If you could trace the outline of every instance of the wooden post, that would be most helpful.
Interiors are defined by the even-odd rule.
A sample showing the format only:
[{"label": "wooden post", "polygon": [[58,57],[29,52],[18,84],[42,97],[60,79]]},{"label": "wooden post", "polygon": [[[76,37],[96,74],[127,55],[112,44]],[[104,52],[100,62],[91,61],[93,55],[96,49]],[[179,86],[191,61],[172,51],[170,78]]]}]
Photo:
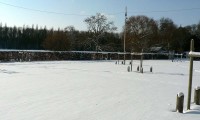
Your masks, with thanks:
[{"label": "wooden post", "polygon": [[137,71],[139,71],[139,65],[137,68]]},{"label": "wooden post", "polygon": [[125,55],[126,51],[126,41],[125,43],[126,39],[126,27],[127,13],[127,8],[126,6],[125,13],[125,20],[124,33],[124,64],[125,66],[126,57],[126,53]]},{"label": "wooden post", "polygon": [[119,63],[119,52],[118,54],[118,65]]},{"label": "wooden post", "polygon": [[130,72],[130,66],[128,66],[127,69],[128,72]]},{"label": "wooden post", "polygon": [[199,86],[195,88],[194,97],[194,102],[196,105],[200,105],[200,87]]},{"label": "wooden post", "polygon": [[181,61],[182,63],[183,54],[181,54]]},{"label": "wooden post", "polygon": [[132,70],[132,62],[133,64],[132,53],[131,55],[131,72]]},{"label": "wooden post", "polygon": [[126,54],[124,52],[124,64],[125,66],[126,58]]},{"label": "wooden post", "polygon": [[[190,56],[190,65],[189,74],[189,78],[188,91],[188,97],[187,106],[187,110],[190,110],[191,97],[192,83],[193,68],[193,57]],[[191,53],[194,49],[194,40],[192,39],[191,42],[190,51]]]},{"label": "wooden post", "polygon": [[150,68],[150,72],[152,72],[152,65]]},{"label": "wooden post", "polygon": [[183,113],[184,99],[184,94],[181,92],[177,94],[176,107],[176,111],[180,113]]},{"label": "wooden post", "polygon": [[140,72],[143,73],[143,69],[142,67]]},{"label": "wooden post", "polygon": [[143,66],[142,63],[143,65],[143,48],[142,50],[140,63],[140,73],[141,71],[141,70]]}]

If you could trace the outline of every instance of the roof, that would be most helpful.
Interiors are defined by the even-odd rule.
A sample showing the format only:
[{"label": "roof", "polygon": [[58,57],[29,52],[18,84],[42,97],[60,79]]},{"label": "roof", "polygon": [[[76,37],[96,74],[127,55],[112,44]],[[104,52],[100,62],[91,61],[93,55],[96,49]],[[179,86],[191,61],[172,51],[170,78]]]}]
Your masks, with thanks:
[{"label": "roof", "polygon": [[162,51],[162,47],[152,47],[151,46],[150,51],[159,52],[157,51]]}]

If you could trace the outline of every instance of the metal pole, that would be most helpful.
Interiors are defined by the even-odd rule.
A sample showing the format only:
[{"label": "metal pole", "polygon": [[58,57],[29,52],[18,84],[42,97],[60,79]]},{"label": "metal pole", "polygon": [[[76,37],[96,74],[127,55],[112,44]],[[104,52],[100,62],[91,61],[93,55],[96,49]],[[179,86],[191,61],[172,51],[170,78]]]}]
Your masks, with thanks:
[{"label": "metal pole", "polygon": [[[190,63],[189,74],[189,78],[188,91],[188,97],[187,106],[187,110],[190,110],[191,97],[192,83],[193,68],[193,58],[194,57],[190,56]],[[191,43],[190,50],[191,52],[194,51],[194,41],[192,38]]]},{"label": "metal pole", "polygon": [[126,55],[125,52],[126,52],[125,48],[125,44],[126,34],[126,25],[127,13],[127,6],[125,9],[125,21],[124,34],[124,64],[125,66],[125,61],[126,57],[125,59]]}]

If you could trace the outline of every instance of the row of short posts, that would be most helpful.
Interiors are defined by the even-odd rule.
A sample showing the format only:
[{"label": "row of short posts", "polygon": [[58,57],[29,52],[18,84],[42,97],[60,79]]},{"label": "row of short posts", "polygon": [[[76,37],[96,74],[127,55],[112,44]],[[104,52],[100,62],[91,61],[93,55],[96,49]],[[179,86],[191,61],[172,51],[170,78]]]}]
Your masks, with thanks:
[{"label": "row of short posts", "polygon": [[[137,70],[138,72],[143,73],[143,49],[142,52],[140,55],[141,56],[140,63],[140,68],[138,65]],[[131,67],[128,66],[127,70],[128,72],[132,71],[132,69],[133,63],[132,65],[133,61],[133,58],[131,53],[131,62],[130,63]],[[150,72],[153,72],[153,68],[151,66],[150,68]]]},{"label": "row of short posts", "polygon": [[[141,56],[140,63],[140,68],[138,65],[137,70],[138,71],[140,71],[140,73],[143,73],[143,50],[142,48],[142,53],[139,55]],[[131,62],[130,63],[131,67],[130,69],[128,65],[128,71],[129,73],[129,68],[132,72],[132,68],[133,64],[132,65],[133,61],[133,58],[131,53]]]},{"label": "row of short posts", "polygon": [[[119,61],[116,61],[115,64],[119,64]],[[124,61],[121,61],[121,64],[124,65]]]},{"label": "row of short posts", "polygon": [[[176,103],[176,112],[183,113],[184,103],[184,94],[181,92],[177,94]],[[200,87],[199,86],[195,88],[194,93],[194,104],[199,105],[200,105]]]},{"label": "row of short posts", "polygon": [[[120,56],[119,55],[120,53],[117,54],[117,59],[118,59],[115,64],[119,64],[120,60],[119,59]],[[125,65],[125,60],[121,62],[121,63]],[[126,54],[124,53],[123,53],[124,55]]]},{"label": "row of short posts", "polygon": [[[130,66],[127,67],[127,71],[130,72],[131,72],[133,67],[131,66],[133,66],[132,63],[134,62],[130,62]],[[138,72],[143,73],[143,67],[139,67],[138,65],[137,70]],[[153,72],[153,67],[151,66],[150,68],[150,72]],[[121,64],[125,64],[124,63],[122,60]],[[115,64],[118,64],[117,60]]]},{"label": "row of short posts", "polygon": [[[138,72],[143,73],[143,67],[140,68],[138,65],[137,70]],[[153,72],[153,67],[151,66],[150,68],[150,72]]]},{"label": "row of short posts", "polygon": [[[140,63],[140,68],[138,65],[137,70],[138,72],[143,73],[143,49],[141,54],[138,54],[141,56]],[[133,56],[131,53],[131,59],[130,66],[127,67],[127,71],[130,72],[133,70]],[[119,52],[118,54],[118,59],[115,63],[115,64],[119,64]],[[150,72],[153,72],[153,68],[151,66],[150,68]],[[121,64],[125,64],[123,60],[121,63]]]}]

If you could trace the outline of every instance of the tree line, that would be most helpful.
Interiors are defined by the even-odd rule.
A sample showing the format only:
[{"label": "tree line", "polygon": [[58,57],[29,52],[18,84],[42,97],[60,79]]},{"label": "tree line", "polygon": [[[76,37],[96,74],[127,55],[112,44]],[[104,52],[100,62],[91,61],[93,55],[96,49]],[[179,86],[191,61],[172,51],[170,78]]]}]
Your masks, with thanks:
[{"label": "tree line", "polygon": [[39,29],[37,25],[35,29],[34,26],[30,27],[26,26],[20,27],[13,26],[15,27],[7,27],[6,23],[4,26],[1,23],[0,25],[0,49],[43,49],[42,44],[47,35],[47,31],[46,27],[42,28]]},{"label": "tree line", "polygon": [[141,51],[142,49],[145,51],[149,51],[151,47],[162,47],[166,51],[174,51],[178,52],[189,51],[190,42],[191,38],[195,40],[195,49],[196,51],[200,51],[200,22],[197,24],[189,25],[184,27],[180,26],[177,26],[171,19],[167,18],[161,18],[161,19],[157,21],[153,19],[146,16],[133,16],[128,19],[126,25],[127,25],[126,30],[126,34],[127,38],[126,43],[128,46],[128,51]]},{"label": "tree line", "polygon": [[69,26],[63,29],[64,30],[58,29],[57,30],[51,29],[47,29],[46,27],[40,28],[36,25],[19,27],[9,27],[6,25],[0,24],[0,49],[11,49],[44,50],[48,50],[63,51],[67,50],[74,51],[107,51],[114,52],[123,51],[124,37],[124,33],[126,33],[126,52],[139,52],[143,49],[145,51],[149,51],[151,47],[163,47],[164,50],[169,51],[174,50],[178,52],[189,51],[190,42],[191,38],[195,40],[195,51],[200,51],[200,22],[197,24],[189,25],[184,27],[178,26],[169,18],[162,18],[159,20],[155,20],[152,18],[142,15],[129,17],[126,21],[126,29],[119,33],[116,33],[117,28],[115,26],[113,21],[108,21],[107,16],[97,13],[96,15],[88,17],[83,21],[87,25],[88,29],[87,31],[82,31],[76,30],[73,26]]}]

